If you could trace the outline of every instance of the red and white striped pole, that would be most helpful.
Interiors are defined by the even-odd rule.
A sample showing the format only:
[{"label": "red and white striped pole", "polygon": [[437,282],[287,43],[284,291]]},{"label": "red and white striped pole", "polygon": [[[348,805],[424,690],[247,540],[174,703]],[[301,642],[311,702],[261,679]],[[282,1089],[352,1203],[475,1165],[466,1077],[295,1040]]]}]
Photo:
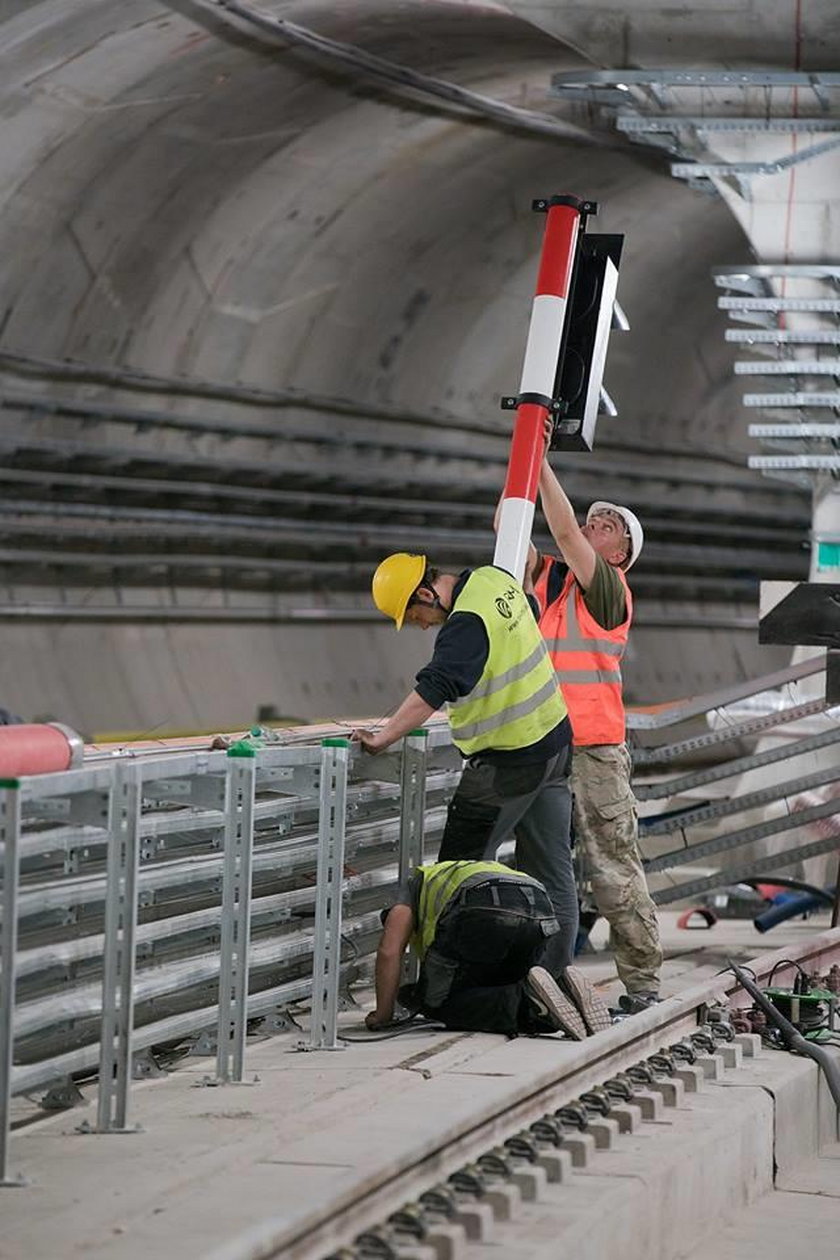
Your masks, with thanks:
[{"label": "red and white striped pole", "polygon": [[534,208],[547,210],[544,240],[528,335],[506,482],[498,520],[496,548],[493,563],[509,572],[519,581],[523,580],[534,515],[540,468],[544,449],[544,421],[552,412],[551,407],[560,358],[579,232],[587,214],[596,212],[595,204],[570,195],[534,202]]}]

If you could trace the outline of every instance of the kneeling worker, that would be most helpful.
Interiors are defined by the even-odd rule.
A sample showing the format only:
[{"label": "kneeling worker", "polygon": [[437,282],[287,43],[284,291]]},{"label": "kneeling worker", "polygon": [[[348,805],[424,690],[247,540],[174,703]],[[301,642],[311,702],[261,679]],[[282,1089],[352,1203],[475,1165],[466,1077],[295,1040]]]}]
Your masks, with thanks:
[{"label": "kneeling worker", "polygon": [[[383,913],[384,925],[375,963],[376,1008],[365,1017],[369,1030],[391,1022],[397,997],[409,1009],[440,1021],[449,1029],[514,1035],[562,1031],[576,1041],[611,1024],[608,1008],[580,971],[569,966],[554,976],[543,965],[547,942],[560,930],[548,894],[539,881],[494,861],[446,861],[419,867],[399,889],[395,904]],[[403,955],[409,944],[421,963],[418,984],[400,987]]]}]

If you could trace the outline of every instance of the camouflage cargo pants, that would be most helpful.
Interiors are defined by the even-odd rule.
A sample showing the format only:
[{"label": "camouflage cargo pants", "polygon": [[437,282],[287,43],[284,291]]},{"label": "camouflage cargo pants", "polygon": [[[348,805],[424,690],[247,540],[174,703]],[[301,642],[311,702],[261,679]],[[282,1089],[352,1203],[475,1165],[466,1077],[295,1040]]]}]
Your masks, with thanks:
[{"label": "camouflage cargo pants", "polygon": [[630,784],[631,760],[625,744],[575,747],[572,763],[571,785],[574,798],[574,819],[576,846],[584,878],[589,881],[596,907],[610,925],[612,946],[619,976],[629,993],[659,992],[662,957],[655,906],[649,894],[638,848],[638,829],[635,800]]}]

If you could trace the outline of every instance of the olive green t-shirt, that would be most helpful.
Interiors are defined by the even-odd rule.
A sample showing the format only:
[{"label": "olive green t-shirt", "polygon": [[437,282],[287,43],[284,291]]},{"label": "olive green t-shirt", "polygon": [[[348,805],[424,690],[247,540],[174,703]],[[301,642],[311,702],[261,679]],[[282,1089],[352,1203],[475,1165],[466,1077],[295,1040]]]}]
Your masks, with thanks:
[{"label": "olive green t-shirt", "polygon": [[[596,554],[596,566],[592,581],[587,591],[583,592],[583,598],[588,610],[597,623],[606,630],[614,629],[626,619],[627,611],[624,588],[616,568],[608,563],[602,556]],[[547,606],[553,603],[559,595],[568,572],[568,566],[559,558],[540,556],[541,565],[553,559],[547,587]]]}]

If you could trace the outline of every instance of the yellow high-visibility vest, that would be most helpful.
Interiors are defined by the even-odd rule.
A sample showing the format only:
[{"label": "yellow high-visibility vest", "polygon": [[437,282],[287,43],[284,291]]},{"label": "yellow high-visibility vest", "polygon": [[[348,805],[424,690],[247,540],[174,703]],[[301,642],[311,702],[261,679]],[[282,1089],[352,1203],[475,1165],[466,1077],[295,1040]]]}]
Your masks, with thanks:
[{"label": "yellow high-visibility vest", "polygon": [[544,891],[543,885],[531,877],[515,871],[501,863],[493,861],[446,861],[416,868],[414,872],[422,878],[419,900],[416,927],[410,941],[411,947],[422,962],[434,939],[438,923],[443,913],[463,884],[477,876],[497,876],[506,877]]},{"label": "yellow high-visibility vest", "polygon": [[467,757],[483,750],[511,751],[527,747],[539,741],[561,722],[567,711],[546,646],[522,587],[509,574],[494,566],[485,566],[472,571],[451,612],[472,612],[480,617],[488,634],[489,652],[483,672],[472,692],[450,705],[448,714],[454,743]]}]

